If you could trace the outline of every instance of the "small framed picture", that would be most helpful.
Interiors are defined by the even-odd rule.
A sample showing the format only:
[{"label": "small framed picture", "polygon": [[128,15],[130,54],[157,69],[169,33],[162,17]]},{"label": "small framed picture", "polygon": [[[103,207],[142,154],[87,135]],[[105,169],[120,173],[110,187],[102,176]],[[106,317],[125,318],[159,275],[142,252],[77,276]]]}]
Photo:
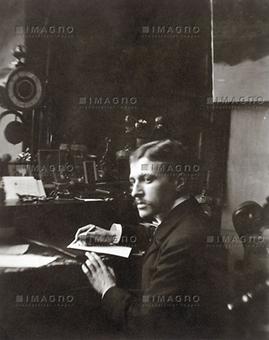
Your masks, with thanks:
[{"label": "small framed picture", "polygon": [[8,170],[6,174],[3,175],[14,176],[32,176],[34,167],[33,164],[29,163],[16,161],[17,162],[9,162],[8,165]]},{"label": "small framed picture", "polygon": [[88,184],[95,184],[97,180],[97,176],[96,161],[94,160],[90,160],[88,161],[83,161],[83,165],[84,173],[85,182]]}]

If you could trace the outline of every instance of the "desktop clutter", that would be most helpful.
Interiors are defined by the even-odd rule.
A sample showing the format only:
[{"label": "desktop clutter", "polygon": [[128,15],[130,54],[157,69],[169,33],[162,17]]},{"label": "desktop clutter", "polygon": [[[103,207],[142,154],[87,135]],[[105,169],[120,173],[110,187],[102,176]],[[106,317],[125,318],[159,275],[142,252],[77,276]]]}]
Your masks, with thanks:
[{"label": "desktop clutter", "polygon": [[[106,137],[100,153],[98,156],[89,153],[87,147],[81,144],[60,144],[59,149],[39,149],[36,154],[32,154],[29,148],[20,153],[15,161],[11,161],[11,156],[8,154],[3,155],[0,161],[0,177],[3,178],[0,185],[0,201],[5,201],[5,199],[16,199],[22,202],[46,201],[52,199],[97,198],[110,199],[123,193],[126,196],[128,190],[129,158],[130,153],[142,144],[148,141],[166,138],[170,135],[168,127],[162,116],[156,117],[153,125],[144,119],[137,119],[133,116],[127,115],[124,121],[120,142],[116,142],[110,138]],[[108,190],[105,184],[110,182],[119,183],[119,185],[115,185]],[[12,189],[10,194],[10,187],[18,186]],[[21,177],[25,179],[17,179]]]},{"label": "desktop clutter", "polygon": [[58,200],[63,199],[86,198],[111,198],[111,192],[104,189],[96,188],[96,183],[100,177],[97,172],[96,156],[88,154],[86,146],[82,145],[75,145],[61,144],[59,149],[39,149],[35,158],[30,154],[29,149],[19,154],[15,162],[8,162],[4,167],[0,167],[0,174],[1,178],[0,185],[0,201],[11,200],[17,200],[23,202],[46,201],[54,199]]}]

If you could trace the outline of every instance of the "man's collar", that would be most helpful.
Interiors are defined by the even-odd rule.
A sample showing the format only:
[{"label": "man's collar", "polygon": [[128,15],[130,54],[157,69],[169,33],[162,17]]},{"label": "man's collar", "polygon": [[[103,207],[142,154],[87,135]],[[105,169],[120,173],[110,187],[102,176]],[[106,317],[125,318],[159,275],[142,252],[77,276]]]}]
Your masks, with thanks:
[{"label": "man's collar", "polygon": [[[181,204],[185,201],[189,199],[191,197],[188,195],[184,196],[182,196],[176,199],[168,215],[169,215],[172,210],[176,207]],[[160,220],[156,218],[153,222],[153,224],[157,227],[163,222],[161,221]],[[164,221],[166,219],[165,217]]]},{"label": "man's collar", "polygon": [[[159,241],[167,235],[174,227],[185,214],[191,209],[195,207],[199,207],[199,204],[193,196],[189,196],[191,197],[185,197],[183,200],[183,197],[176,201],[175,203],[173,208],[165,219],[161,222],[156,231],[156,239]],[[178,204],[176,204],[177,201]]]},{"label": "man's collar", "polygon": [[175,208],[177,206],[185,201],[191,197],[188,195],[187,196],[183,196],[176,199],[173,205],[171,210]]}]

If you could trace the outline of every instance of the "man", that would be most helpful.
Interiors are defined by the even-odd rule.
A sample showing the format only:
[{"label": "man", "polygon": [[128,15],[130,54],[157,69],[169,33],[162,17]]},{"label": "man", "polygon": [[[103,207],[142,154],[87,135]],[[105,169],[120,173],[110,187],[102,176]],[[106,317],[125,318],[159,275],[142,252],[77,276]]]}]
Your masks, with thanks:
[{"label": "man", "polygon": [[[152,228],[139,226],[137,230],[137,235],[145,234],[149,241],[142,268],[141,296],[135,296],[117,286],[113,270],[105,265],[97,254],[87,253],[88,259],[82,267],[94,289],[101,294],[103,308],[118,327],[124,328],[130,335],[165,339],[179,338],[186,339],[195,339],[212,337],[216,339],[216,332],[221,325],[219,315],[224,319],[225,304],[221,299],[225,294],[227,287],[226,283],[223,279],[221,266],[225,267],[225,259],[220,248],[215,249],[212,257],[212,247],[208,247],[207,236],[212,234],[207,226],[207,220],[197,201],[187,193],[187,177],[182,170],[188,161],[184,148],[179,142],[168,140],[145,143],[130,156],[130,172],[131,194],[135,201],[140,217],[147,220],[152,219],[156,227]],[[109,231],[105,231],[98,227],[94,228],[86,226],[77,231],[77,238],[84,241],[88,237],[103,237],[109,239],[120,239],[120,233],[130,232],[130,230],[119,230],[118,226]]]}]

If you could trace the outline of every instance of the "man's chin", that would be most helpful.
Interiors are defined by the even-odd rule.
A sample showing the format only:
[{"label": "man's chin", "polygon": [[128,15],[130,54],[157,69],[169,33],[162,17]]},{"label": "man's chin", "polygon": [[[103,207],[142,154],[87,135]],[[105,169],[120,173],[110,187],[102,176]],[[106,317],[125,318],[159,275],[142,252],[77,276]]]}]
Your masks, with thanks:
[{"label": "man's chin", "polygon": [[141,218],[143,219],[152,217],[152,212],[147,210],[139,209],[138,208],[138,212],[140,217]]}]

